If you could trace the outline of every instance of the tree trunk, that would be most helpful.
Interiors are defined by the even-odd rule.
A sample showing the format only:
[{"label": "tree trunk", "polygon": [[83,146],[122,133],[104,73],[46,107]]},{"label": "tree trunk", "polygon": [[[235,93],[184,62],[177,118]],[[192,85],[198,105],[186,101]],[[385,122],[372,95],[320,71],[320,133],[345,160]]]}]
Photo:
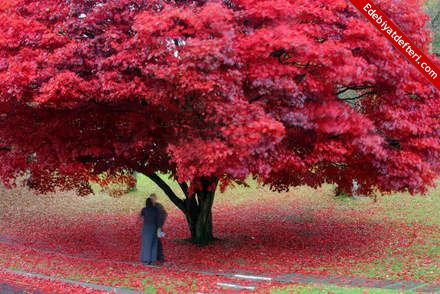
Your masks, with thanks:
[{"label": "tree trunk", "polygon": [[212,207],[214,199],[215,191],[209,191],[204,190],[198,191],[193,195],[185,200],[186,208],[185,214],[191,234],[191,241],[196,244],[203,245],[207,244],[214,239],[213,235],[212,214]]},{"label": "tree trunk", "polygon": [[189,194],[189,189],[187,183],[179,183],[180,186],[186,198],[184,199],[179,198],[169,186],[156,174],[152,174],[147,176],[160,187],[174,204],[185,214],[191,235],[191,241],[196,244],[201,245],[205,245],[214,240],[213,234],[212,213],[212,208],[214,200],[215,192],[218,180],[215,178],[201,178],[197,183],[196,187],[200,187],[193,194]]}]

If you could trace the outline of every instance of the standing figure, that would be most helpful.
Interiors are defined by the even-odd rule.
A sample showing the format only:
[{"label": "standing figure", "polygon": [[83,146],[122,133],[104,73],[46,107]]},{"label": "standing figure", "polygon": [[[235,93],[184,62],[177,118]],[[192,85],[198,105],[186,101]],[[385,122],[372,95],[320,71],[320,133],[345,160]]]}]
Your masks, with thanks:
[{"label": "standing figure", "polygon": [[153,264],[157,262],[158,258],[158,235],[157,233],[159,221],[159,213],[157,207],[155,207],[154,202],[150,196],[146,201],[146,206],[142,209],[141,214],[144,220],[142,231],[141,257],[140,258],[142,263],[149,264]]},{"label": "standing figure", "polygon": [[[165,222],[167,217],[167,213],[163,205],[157,201],[157,195],[153,193],[153,194],[149,195],[158,211],[159,217],[158,228],[157,233],[159,238],[159,235],[162,232],[163,228]],[[158,241],[158,261],[163,263],[165,260],[162,241],[160,237]]]}]

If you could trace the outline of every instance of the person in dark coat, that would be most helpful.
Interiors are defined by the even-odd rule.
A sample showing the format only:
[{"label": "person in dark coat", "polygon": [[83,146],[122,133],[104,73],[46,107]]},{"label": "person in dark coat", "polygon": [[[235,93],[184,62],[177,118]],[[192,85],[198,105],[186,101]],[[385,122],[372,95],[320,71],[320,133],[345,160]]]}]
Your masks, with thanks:
[{"label": "person in dark coat", "polygon": [[142,231],[141,258],[140,258],[142,263],[149,264],[153,264],[157,262],[158,258],[158,241],[159,239],[157,234],[159,221],[159,213],[157,208],[154,204],[153,200],[149,197],[146,201],[146,206],[142,209],[141,214],[144,220]]},{"label": "person in dark coat", "polygon": [[[164,225],[167,218],[167,213],[163,205],[158,202],[157,199],[157,195],[153,193],[150,196],[155,206],[158,210],[159,218],[158,226],[158,230],[157,234],[159,235],[162,231]],[[162,243],[161,238],[159,238],[158,243],[158,261],[163,263],[165,260],[163,248],[163,244]]]}]

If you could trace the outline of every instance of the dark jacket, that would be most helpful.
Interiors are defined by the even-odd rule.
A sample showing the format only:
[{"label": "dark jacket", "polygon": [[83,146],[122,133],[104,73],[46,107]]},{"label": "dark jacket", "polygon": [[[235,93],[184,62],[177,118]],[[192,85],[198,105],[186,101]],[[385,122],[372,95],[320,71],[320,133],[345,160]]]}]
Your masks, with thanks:
[{"label": "dark jacket", "polygon": [[144,220],[144,226],[150,226],[159,227],[160,219],[160,215],[159,211],[157,207],[147,207],[142,209],[141,214]]},{"label": "dark jacket", "polygon": [[159,203],[156,203],[155,207],[157,208],[158,214],[158,227],[161,228],[162,228],[167,218],[167,213],[163,205]]}]

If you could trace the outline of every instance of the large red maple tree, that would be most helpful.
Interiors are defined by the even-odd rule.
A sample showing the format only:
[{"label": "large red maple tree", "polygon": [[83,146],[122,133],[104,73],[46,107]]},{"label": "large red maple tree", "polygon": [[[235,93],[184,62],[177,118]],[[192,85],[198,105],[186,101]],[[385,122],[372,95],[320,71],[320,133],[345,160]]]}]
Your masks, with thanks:
[{"label": "large red maple tree", "polygon": [[[217,185],[225,187],[232,182],[242,182],[251,175],[276,190],[283,190],[296,185],[318,186],[325,182],[337,184],[341,191],[349,191],[356,179],[361,193],[398,191],[423,192],[438,178],[440,145],[439,132],[440,95],[417,70],[398,53],[386,39],[345,0],[226,0],[222,1],[146,0],[1,0],[0,8],[0,176],[7,184],[19,175],[27,174],[29,184],[43,193],[59,187],[89,193],[88,183],[102,173],[124,176],[132,171],[144,173],[157,183],[187,218],[193,242],[204,244],[213,239],[211,210]],[[427,19],[418,1],[381,0],[376,2],[421,49],[428,52],[430,41]],[[169,173],[179,182],[182,192],[175,192],[159,177],[158,173]]]}]

